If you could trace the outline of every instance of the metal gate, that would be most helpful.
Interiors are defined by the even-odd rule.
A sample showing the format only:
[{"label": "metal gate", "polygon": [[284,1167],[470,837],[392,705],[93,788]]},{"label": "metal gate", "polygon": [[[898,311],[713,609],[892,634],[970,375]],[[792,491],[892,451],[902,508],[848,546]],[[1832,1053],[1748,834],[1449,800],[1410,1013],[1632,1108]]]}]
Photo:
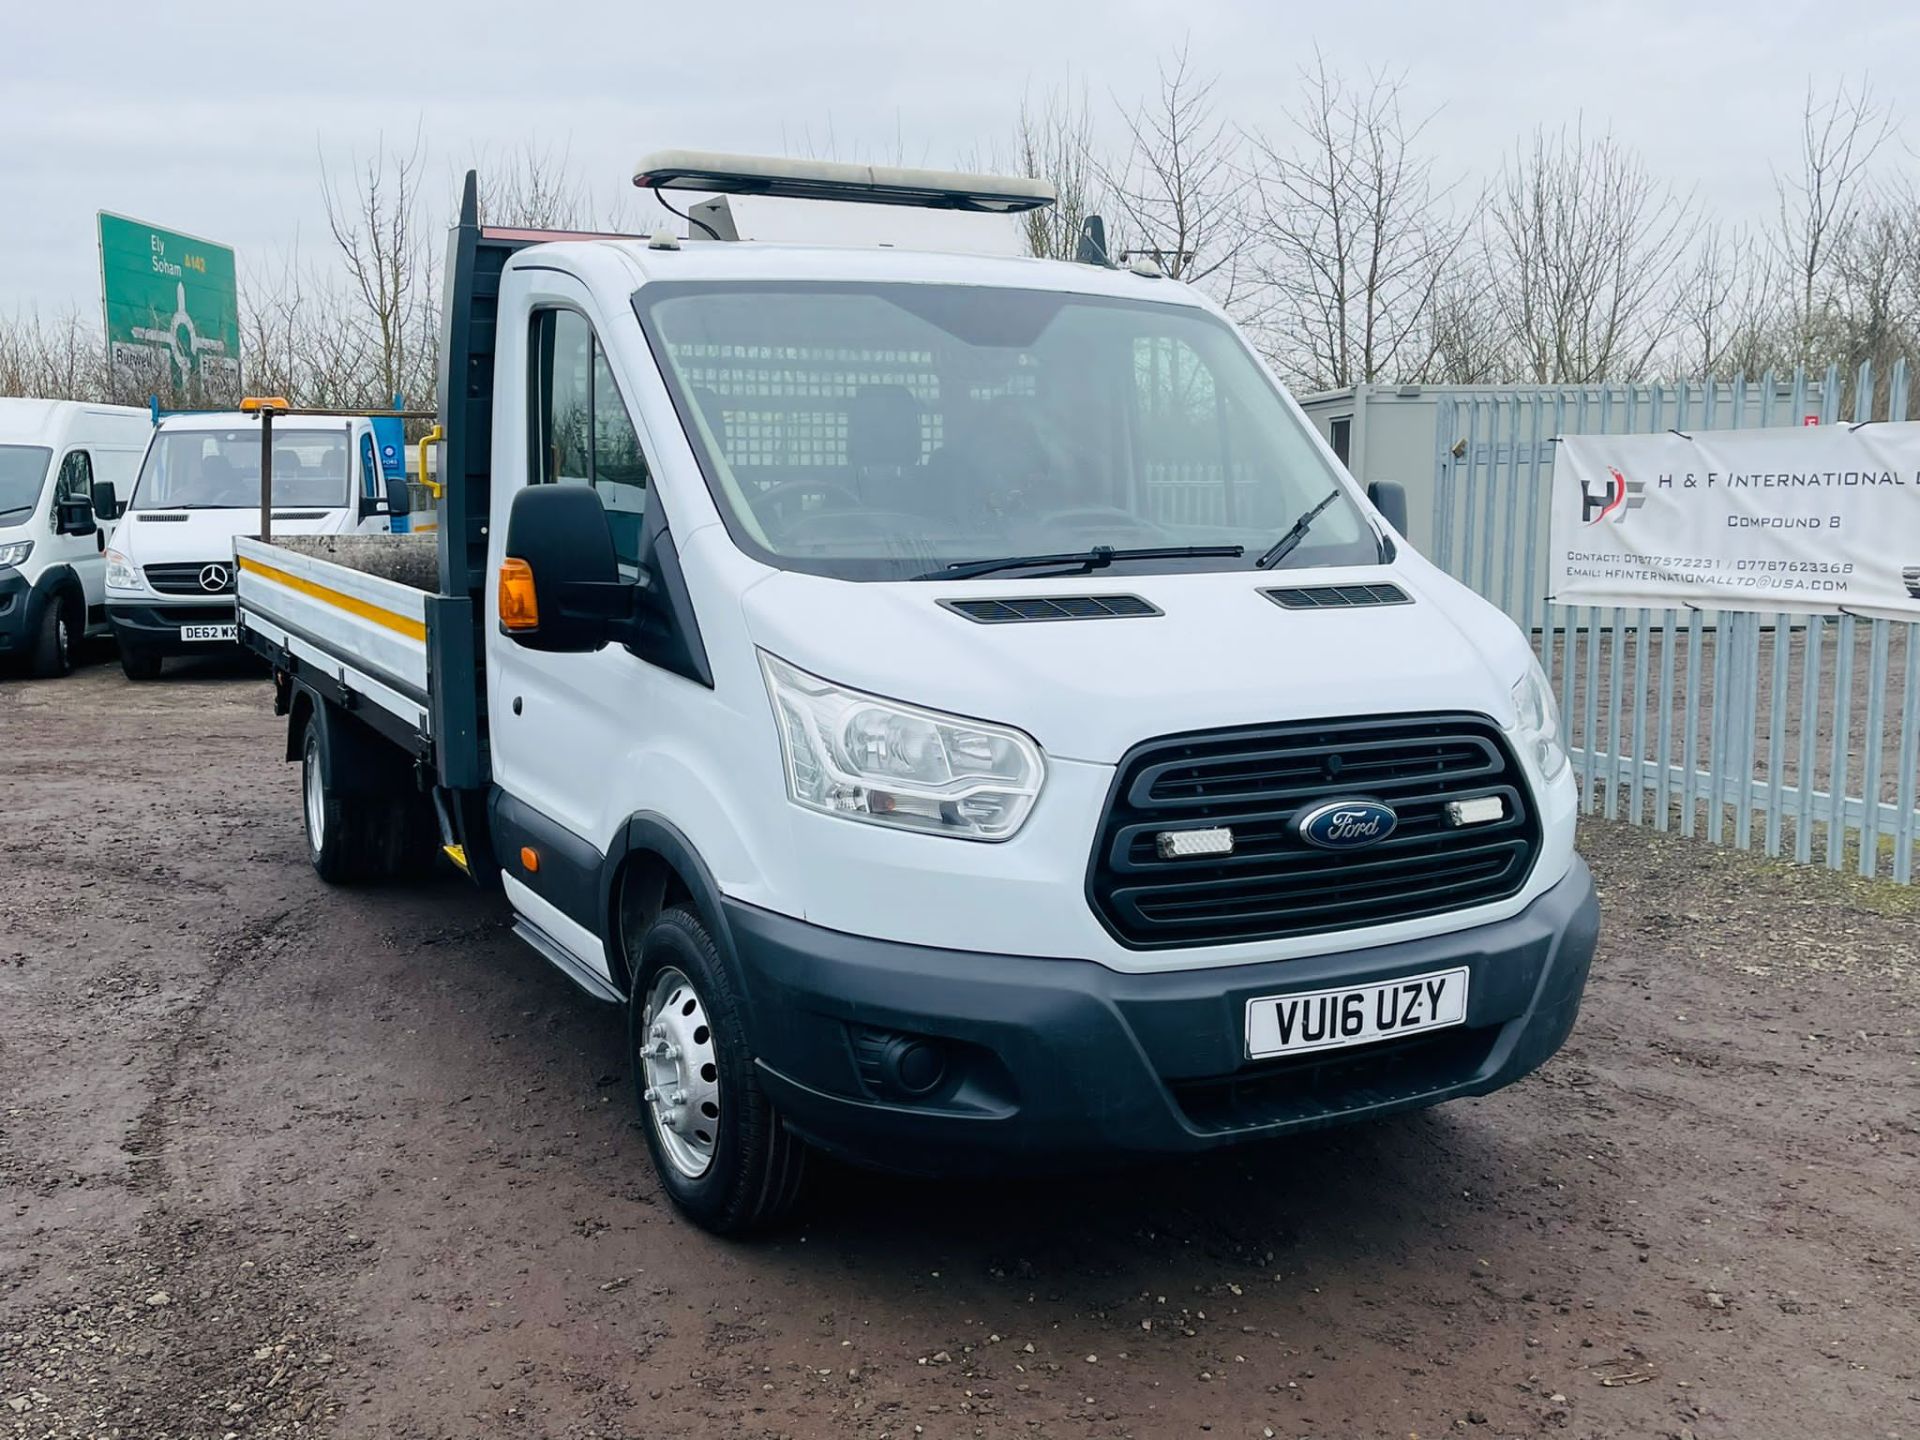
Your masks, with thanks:
[{"label": "metal gate", "polygon": [[1804,614],[1563,606],[1548,596],[1547,506],[1557,436],[1576,433],[1641,433],[1837,421],[1848,398],[1852,423],[1907,419],[1908,367],[1903,360],[1882,378],[1862,365],[1845,397],[1837,368],[1811,388],[1806,376],[1664,385],[1529,388],[1442,399],[1436,417],[1435,563],[1499,606],[1531,635],[1559,700],[1583,812],[1643,825],[1913,884],[1920,811],[1920,624]]}]

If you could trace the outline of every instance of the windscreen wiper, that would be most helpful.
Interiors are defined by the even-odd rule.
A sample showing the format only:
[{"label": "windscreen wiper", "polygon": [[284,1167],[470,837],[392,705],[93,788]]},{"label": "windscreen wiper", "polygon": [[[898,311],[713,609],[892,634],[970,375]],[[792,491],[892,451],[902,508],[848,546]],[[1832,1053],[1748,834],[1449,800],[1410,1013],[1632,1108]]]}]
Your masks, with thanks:
[{"label": "windscreen wiper", "polygon": [[1254,562],[1255,568],[1265,569],[1276,565],[1302,543],[1316,518],[1340,497],[1341,491],[1336,488],[1298,518],[1278,540]]},{"label": "windscreen wiper", "polygon": [[1107,546],[1095,546],[1085,551],[1008,557],[956,563],[913,577],[920,581],[970,578],[1007,570],[1044,566],[1078,566],[1078,573],[1088,573],[1111,565],[1117,560],[1141,560],[1171,558],[1231,558],[1243,555],[1245,546],[1237,545],[1206,546],[1118,548]]}]

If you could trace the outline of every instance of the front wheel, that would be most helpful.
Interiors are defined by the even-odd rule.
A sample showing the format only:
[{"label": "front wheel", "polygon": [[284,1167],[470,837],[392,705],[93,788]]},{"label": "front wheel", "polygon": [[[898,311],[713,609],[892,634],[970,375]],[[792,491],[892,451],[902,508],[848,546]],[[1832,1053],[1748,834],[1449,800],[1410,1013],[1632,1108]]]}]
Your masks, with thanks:
[{"label": "front wheel", "polygon": [[44,608],[32,653],[31,664],[33,676],[40,678],[53,678],[67,675],[72,670],[72,647],[75,637],[72,608],[64,599],[53,599]]},{"label": "front wheel", "polygon": [[788,1131],[757,1082],[735,982],[702,920],[688,908],[676,907],[664,911],[645,934],[629,1003],[630,1055],[648,1146],[657,1173],[672,1202],[695,1223],[716,1234],[737,1235],[767,1228],[789,1213],[801,1194],[806,1166],[806,1146]]},{"label": "front wheel", "polygon": [[129,681],[144,682],[156,679],[161,671],[162,657],[155,653],[133,649],[123,644],[120,650],[120,661],[123,673]]}]

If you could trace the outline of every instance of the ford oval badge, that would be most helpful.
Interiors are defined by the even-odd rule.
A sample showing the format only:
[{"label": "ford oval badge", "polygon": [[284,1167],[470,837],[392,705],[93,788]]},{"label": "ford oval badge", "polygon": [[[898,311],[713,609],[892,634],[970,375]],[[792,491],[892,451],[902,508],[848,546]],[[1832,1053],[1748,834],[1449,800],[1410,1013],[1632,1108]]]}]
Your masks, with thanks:
[{"label": "ford oval badge", "polygon": [[1398,819],[1396,812],[1386,804],[1360,799],[1342,799],[1321,804],[1304,812],[1296,822],[1297,832],[1306,843],[1324,849],[1352,849],[1376,844],[1391,835],[1397,827]]}]

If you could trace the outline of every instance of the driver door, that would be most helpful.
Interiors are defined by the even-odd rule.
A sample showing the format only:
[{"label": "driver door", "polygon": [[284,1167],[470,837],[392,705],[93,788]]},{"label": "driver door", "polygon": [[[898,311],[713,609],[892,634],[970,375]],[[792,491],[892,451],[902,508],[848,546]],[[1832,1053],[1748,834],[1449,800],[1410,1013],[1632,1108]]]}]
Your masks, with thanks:
[{"label": "driver door", "polygon": [[[90,453],[84,450],[71,450],[63,459],[57,476],[49,522],[54,562],[70,565],[81,581],[87,610],[86,625],[90,630],[104,623],[104,568],[105,532],[91,518],[91,494],[94,474]],[[64,507],[84,503],[89,519],[86,534],[65,533],[60,526]]]},{"label": "driver door", "polygon": [[[522,874],[511,858],[523,843],[566,865],[572,857],[588,864],[609,845],[614,803],[643,789],[637,740],[650,717],[662,713],[657,690],[671,679],[618,644],[587,654],[544,653],[490,638],[488,677],[494,780],[515,805],[501,807],[501,815],[522,830],[503,851],[506,876],[566,912],[566,882],[544,858],[540,872]],[[643,523],[653,496],[649,445],[616,379],[584,287],[557,273],[545,271],[523,317],[527,384],[501,388],[496,404],[495,533],[504,541],[505,513],[519,484],[580,485],[594,490],[608,514],[619,568],[629,579],[640,574]],[[604,972],[604,958],[597,953],[578,956]],[[571,937],[535,915],[563,943]],[[503,424],[510,402],[523,412]],[[594,917],[568,916],[587,929]],[[497,615],[490,614],[488,631],[497,633]]]}]

